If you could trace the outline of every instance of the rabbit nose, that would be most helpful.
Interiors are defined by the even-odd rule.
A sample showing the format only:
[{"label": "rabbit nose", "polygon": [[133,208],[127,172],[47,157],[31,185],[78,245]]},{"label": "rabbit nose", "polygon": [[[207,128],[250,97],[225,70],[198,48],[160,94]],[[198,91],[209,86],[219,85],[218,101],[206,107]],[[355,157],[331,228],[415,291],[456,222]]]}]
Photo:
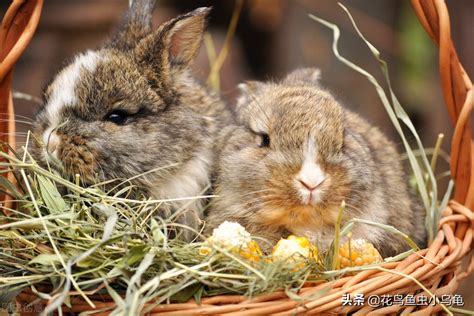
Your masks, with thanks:
[{"label": "rabbit nose", "polygon": [[304,187],[310,191],[314,191],[316,188],[320,186],[320,184],[324,181],[314,182],[307,182],[303,180],[299,179],[298,180]]},{"label": "rabbit nose", "polygon": [[296,178],[297,181],[305,188],[311,192],[317,188],[323,183],[326,178],[326,176],[319,165],[313,162],[307,161],[303,163],[303,164],[301,169]]}]

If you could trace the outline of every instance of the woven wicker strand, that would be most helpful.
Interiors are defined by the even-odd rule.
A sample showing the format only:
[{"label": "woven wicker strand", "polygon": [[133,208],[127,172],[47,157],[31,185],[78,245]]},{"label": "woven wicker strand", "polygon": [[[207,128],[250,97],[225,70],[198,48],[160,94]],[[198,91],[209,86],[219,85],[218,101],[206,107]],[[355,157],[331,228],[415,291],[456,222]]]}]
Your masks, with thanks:
[{"label": "woven wicker strand", "polygon": [[472,83],[459,61],[457,54],[452,42],[450,31],[450,21],[445,2],[441,0],[412,0],[413,7],[422,25],[428,34],[439,45],[439,66],[444,98],[451,120],[455,126],[451,152],[451,174],[456,183],[456,187],[454,199],[472,210],[474,206],[474,178],[473,167],[474,147],[471,132],[470,114],[474,106]]},{"label": "woven wicker strand", "polygon": [[[43,0],[14,0],[8,9],[2,21],[0,32],[0,111],[1,115],[6,115],[6,119],[0,125],[0,141],[9,143],[14,149],[16,143],[15,136],[15,124],[12,95],[12,79],[14,66],[29,43],[37,27],[42,8]],[[0,196],[0,201],[3,201],[6,208],[11,208],[12,204],[7,196],[2,193]],[[15,179],[9,173],[7,176],[12,183]],[[4,147],[3,151],[9,150]]]},{"label": "woven wicker strand", "polygon": [[[366,298],[371,295],[397,294],[418,296],[427,295],[414,280],[416,279],[436,295],[453,294],[459,286],[460,282],[472,272],[474,265],[471,249],[473,236],[474,215],[472,211],[474,207],[474,142],[471,135],[471,113],[474,105],[472,83],[460,63],[451,38],[449,17],[445,2],[441,0],[411,0],[413,8],[421,24],[429,35],[439,47],[439,68],[444,97],[450,117],[454,125],[454,133],[451,146],[451,173],[455,183],[454,198],[448,204],[440,221],[438,234],[429,247],[411,255],[402,261],[382,264],[382,269],[361,272],[354,276],[347,276],[335,281],[306,287],[300,290],[300,296],[309,298],[322,289],[329,288],[329,292],[323,297],[309,299],[303,302],[291,301],[284,292],[277,292],[252,298],[236,295],[217,296],[203,299],[199,306],[192,300],[183,304],[149,305],[151,315],[233,314],[238,315],[305,313],[310,314],[355,312],[355,316],[373,313],[394,313],[424,315],[439,311],[443,308],[439,304],[432,306],[408,306],[394,305],[376,309],[370,306],[341,306],[343,294],[365,294]],[[15,41],[11,38],[23,38],[21,47],[25,48],[37,24],[42,4],[41,0],[23,1],[13,2],[3,21],[0,35],[1,55],[3,61],[0,67],[0,79],[3,88],[6,81],[8,90],[0,90],[0,105],[4,106],[6,98],[10,98],[11,78],[11,69],[21,53],[22,49],[9,49]],[[111,298],[93,291],[89,294],[97,309],[112,308],[114,304]],[[10,20],[18,18],[29,26],[10,38],[10,45],[5,45],[10,26],[14,23]],[[90,306],[78,297],[72,297],[72,308],[64,307],[65,312],[78,312],[90,310]],[[18,304],[33,303],[37,297],[29,290],[24,290],[17,298]],[[34,8],[29,16],[29,21],[24,20],[27,15],[16,15],[22,5]],[[461,260],[469,255],[470,259],[467,265],[461,265]],[[11,131],[12,126],[1,126],[2,131]],[[5,58],[9,51],[15,51],[10,59]],[[36,300],[37,304],[46,305],[47,301]],[[108,312],[98,312],[94,315],[108,315]]]},{"label": "woven wicker strand", "polygon": [[14,132],[15,128],[13,112],[13,104],[11,96],[11,85],[13,69],[15,64],[31,40],[38,23],[41,11],[43,0],[32,1],[20,0],[15,0],[9,8],[2,21],[0,32],[0,58],[1,62],[0,67],[0,109],[1,113],[8,113],[8,120],[9,124],[1,124],[0,128],[2,132],[10,132],[10,134],[6,133],[2,133],[1,140],[6,141],[14,147],[15,141],[15,137]]}]

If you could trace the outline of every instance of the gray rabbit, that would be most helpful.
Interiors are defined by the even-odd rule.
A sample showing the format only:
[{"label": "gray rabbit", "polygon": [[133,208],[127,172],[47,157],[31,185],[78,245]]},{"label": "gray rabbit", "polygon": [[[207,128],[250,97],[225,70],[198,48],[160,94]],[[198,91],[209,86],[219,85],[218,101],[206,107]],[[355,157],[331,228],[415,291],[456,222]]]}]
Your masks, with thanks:
[{"label": "gray rabbit", "polygon": [[[221,142],[223,147],[217,168],[216,193],[218,197],[213,201],[207,217],[208,230],[226,220],[239,222],[250,232],[275,241],[290,234],[307,237],[326,249],[334,237],[335,223],[342,200],[346,202],[343,224],[352,218],[359,218],[379,223],[392,225],[410,236],[422,246],[425,239],[424,212],[420,205],[411,197],[399,156],[393,144],[376,128],[352,112],[342,107],[336,99],[318,85],[319,69],[298,69],[277,83],[250,82],[240,85],[241,95],[236,103],[240,126],[227,127],[223,132]],[[356,224],[353,229],[353,238],[365,238],[374,244],[384,256],[393,255],[407,248],[400,238],[373,226]]]},{"label": "gray rabbit", "polygon": [[[155,0],[135,0],[118,31],[103,47],[80,54],[68,65],[61,70],[47,88],[44,95],[44,105],[37,115],[33,131],[45,147],[37,146],[33,157],[43,164],[47,164],[70,178],[79,173],[84,183],[89,184],[112,179],[133,179],[132,183],[156,199],[177,199],[204,195],[209,184],[211,170],[214,160],[214,143],[220,128],[230,120],[231,115],[218,97],[196,82],[188,69],[200,46],[210,8],[200,8],[166,22],[153,31],[151,21]],[[193,201],[185,200],[173,202],[173,210],[185,206],[193,212],[183,222],[194,226],[202,214],[203,200],[197,199]]]}]

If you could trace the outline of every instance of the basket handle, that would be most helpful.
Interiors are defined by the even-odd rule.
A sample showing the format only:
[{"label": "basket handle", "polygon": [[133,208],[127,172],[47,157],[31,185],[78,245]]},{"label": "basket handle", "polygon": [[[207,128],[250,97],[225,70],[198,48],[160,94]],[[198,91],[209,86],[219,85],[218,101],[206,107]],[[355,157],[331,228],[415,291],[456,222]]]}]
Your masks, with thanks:
[{"label": "basket handle", "polygon": [[472,83],[460,62],[451,37],[449,14],[444,0],[411,0],[413,8],[421,24],[430,37],[439,46],[439,70],[444,98],[450,118],[454,125],[454,131],[451,146],[451,175],[455,183],[454,199],[472,210],[474,209],[474,142],[471,132],[471,115],[474,105],[474,95]]},{"label": "basket handle", "polygon": [[[15,121],[12,96],[12,78],[14,66],[29,43],[37,27],[42,10],[43,0],[13,0],[2,20],[0,34],[0,115],[6,115],[7,120],[0,123],[0,141],[10,144],[13,148],[15,145]],[[7,196],[0,194],[0,201],[4,201],[8,200]],[[7,176],[11,180],[12,176],[9,172]],[[8,148],[3,148],[4,151],[8,151]]]}]

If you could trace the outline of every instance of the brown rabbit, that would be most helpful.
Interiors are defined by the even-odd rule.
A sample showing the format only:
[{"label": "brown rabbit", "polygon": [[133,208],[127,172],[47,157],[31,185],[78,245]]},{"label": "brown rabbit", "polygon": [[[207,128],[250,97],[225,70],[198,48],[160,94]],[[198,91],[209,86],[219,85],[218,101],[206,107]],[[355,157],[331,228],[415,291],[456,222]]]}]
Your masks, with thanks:
[{"label": "brown rabbit", "polygon": [[[354,113],[342,107],[332,95],[320,87],[318,81],[319,71],[315,69],[301,69],[295,71],[278,83],[251,82],[240,85],[242,92],[237,104],[237,110],[241,126],[228,127],[223,132],[223,148],[217,170],[215,190],[218,197],[212,203],[207,220],[209,228],[213,228],[225,220],[240,222],[249,232],[266,237],[273,241],[291,234],[305,236],[326,249],[334,237],[335,221],[342,201],[347,202],[342,224],[355,217],[393,226],[412,237],[421,246],[425,241],[424,213],[420,205],[411,198],[399,156],[394,146],[381,132]],[[373,226],[356,224],[353,229],[353,237],[369,239],[385,256],[397,254],[408,247],[399,237]]]},{"label": "brown rabbit", "polygon": [[[78,55],[72,63],[63,68],[46,89],[44,104],[36,118],[34,133],[44,144],[37,147],[34,156],[36,160],[57,170],[69,178],[78,173],[86,185],[113,179],[134,179],[130,181],[155,199],[179,199],[204,195],[210,183],[210,173],[214,160],[214,145],[219,130],[231,118],[230,113],[218,97],[196,82],[191,75],[189,68],[200,46],[210,8],[200,8],[164,23],[155,30],[152,29],[151,20],[154,0],[135,0],[117,33],[101,48]],[[171,211],[184,207],[190,210],[185,223],[193,226],[202,214],[203,201],[198,199],[184,200],[171,203]]]}]

